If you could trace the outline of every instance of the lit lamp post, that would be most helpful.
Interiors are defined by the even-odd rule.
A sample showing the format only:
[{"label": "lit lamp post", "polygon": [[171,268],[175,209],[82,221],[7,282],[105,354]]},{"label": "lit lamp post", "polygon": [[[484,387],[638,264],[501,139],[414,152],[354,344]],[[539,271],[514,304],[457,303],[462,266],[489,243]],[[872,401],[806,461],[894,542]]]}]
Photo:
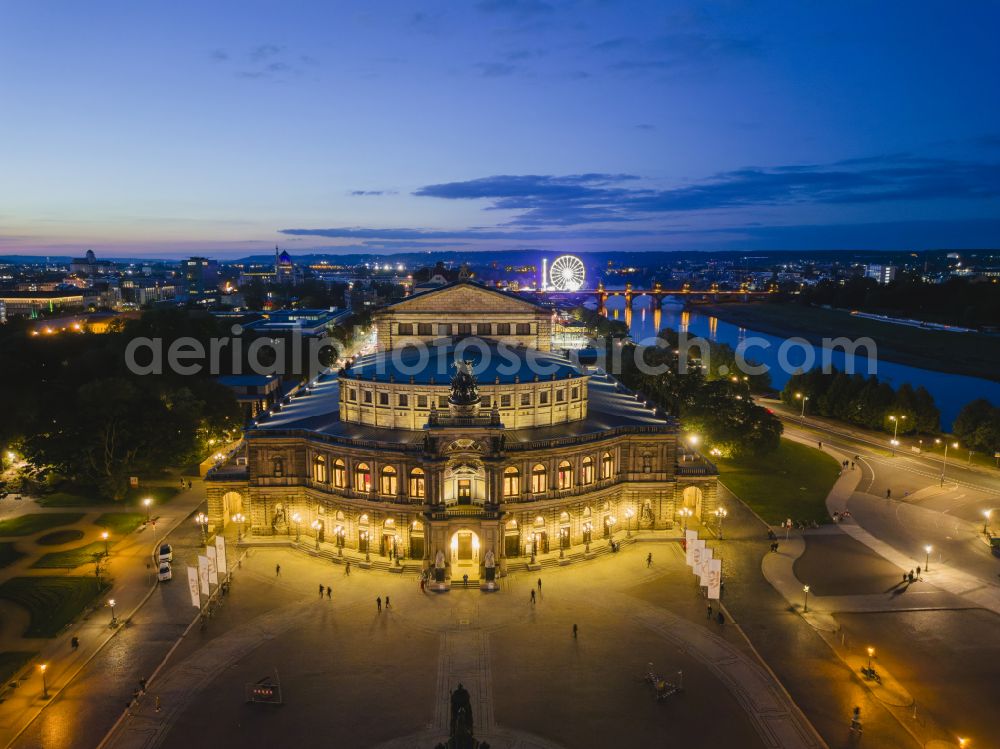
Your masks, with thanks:
[{"label": "lit lamp post", "polygon": [[970,744],[970,739],[959,737],[958,742],[959,749],[965,749]]},{"label": "lit lamp post", "polygon": [[113,627],[117,626],[116,609],[115,611],[116,602],[113,598],[108,600],[108,604],[110,608],[111,614],[111,620],[110,625],[113,629]]},{"label": "lit lamp post", "polygon": [[370,562],[370,550],[369,535],[369,531],[365,530],[361,534],[365,547],[365,558],[366,562]]},{"label": "lit lamp post", "polygon": [[806,403],[809,399],[809,396],[804,395],[801,393],[796,393],[795,398],[802,400],[802,406],[800,416],[800,418],[804,418],[804,414]]},{"label": "lit lamp post", "polygon": [[315,538],[315,547],[318,552],[319,546],[320,542],[319,537],[319,531],[322,526],[321,522],[318,519],[311,522],[310,527],[314,530]]},{"label": "lit lamp post", "polygon": [[345,530],[342,525],[338,525],[335,530],[336,542],[337,547],[338,551],[338,556],[342,557],[345,538]]},{"label": "lit lamp post", "polygon": [[101,534],[101,537],[104,542],[105,548],[105,556],[109,556],[109,532],[104,530]]},{"label": "lit lamp post", "polygon": [[984,535],[988,535],[989,531],[989,525],[991,517],[992,510],[983,510],[984,520],[984,526],[983,531]]},{"label": "lit lamp post", "polygon": [[208,533],[207,528],[209,520],[208,516],[204,513],[199,512],[195,519],[196,524],[198,524],[201,528],[203,536],[203,541],[207,542],[208,537]]},{"label": "lit lamp post", "polygon": [[147,497],[142,500],[144,506],[146,511],[146,519],[147,525],[150,521],[150,508],[153,501],[152,498]]},{"label": "lit lamp post", "polygon": [[243,525],[246,520],[245,516],[241,513],[237,513],[232,516],[232,521],[237,524],[237,529],[238,533],[237,542],[238,543],[242,540],[243,530]]},{"label": "lit lamp post", "polygon": [[808,596],[810,589],[810,585],[803,585],[804,599],[804,606],[803,611],[804,613],[808,612]]},{"label": "lit lamp post", "polygon": [[626,508],[625,513],[624,513],[627,520],[627,537],[631,537],[631,520],[635,515],[635,511],[631,508]]},{"label": "lit lamp post", "polygon": [[904,414],[898,417],[895,415],[889,415],[888,418],[894,423],[894,429],[893,438],[891,442],[892,448],[892,455],[895,456],[895,448],[899,445],[898,438],[897,440],[899,422],[907,418]]},{"label": "lit lamp post", "polygon": [[716,509],[714,513],[718,519],[718,536],[721,541],[723,538],[723,521],[728,514],[728,512],[725,508],[721,507]]},{"label": "lit lamp post", "polygon": [[584,524],[583,531],[584,529],[585,549],[585,553],[590,554],[590,542],[592,530],[592,523],[588,522]]},{"label": "lit lamp post", "polygon": [[925,564],[924,568],[925,572],[929,570],[929,555],[932,550],[932,546],[927,544],[924,548],[925,552]]},{"label": "lit lamp post", "polygon": [[688,517],[692,516],[692,510],[686,507],[682,507],[678,512],[682,519],[683,523],[683,531],[686,535]]},{"label": "lit lamp post", "polygon": [[[944,455],[940,480],[940,486],[943,487],[945,479],[949,446],[956,449],[959,447],[958,442],[949,443],[945,441],[944,446]],[[935,439],[936,444],[941,444],[941,439]]]},{"label": "lit lamp post", "polygon": [[43,699],[48,699],[49,695],[48,696],[46,676],[47,664],[39,664],[39,670],[41,674],[43,689]]},{"label": "lit lamp post", "polygon": [[872,671],[872,659],[875,653],[875,649],[872,647],[867,647],[868,663],[868,670],[870,674]]},{"label": "lit lamp post", "polygon": [[298,543],[300,539],[300,533],[301,515],[297,512],[292,515],[292,520],[295,524],[296,530],[296,543]]}]

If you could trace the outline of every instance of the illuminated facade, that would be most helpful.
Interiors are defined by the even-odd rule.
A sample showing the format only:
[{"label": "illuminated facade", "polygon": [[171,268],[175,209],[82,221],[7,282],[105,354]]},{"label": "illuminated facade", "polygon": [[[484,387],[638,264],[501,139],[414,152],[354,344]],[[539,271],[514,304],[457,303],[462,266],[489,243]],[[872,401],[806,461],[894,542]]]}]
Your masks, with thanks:
[{"label": "illuminated facade", "polygon": [[501,575],[508,566],[558,558],[572,561],[606,549],[608,537],[671,528],[685,505],[698,517],[716,509],[715,467],[679,444],[677,423],[658,414],[603,371],[583,369],[551,350],[551,313],[540,305],[469,282],[456,282],[391,305],[375,315],[380,349],[323,378],[247,432],[244,465],[224,464],[208,476],[209,511],[215,525],[226,525],[242,515],[247,540],[298,542],[327,556],[414,570],[443,567],[446,579],[481,581],[492,561]]}]

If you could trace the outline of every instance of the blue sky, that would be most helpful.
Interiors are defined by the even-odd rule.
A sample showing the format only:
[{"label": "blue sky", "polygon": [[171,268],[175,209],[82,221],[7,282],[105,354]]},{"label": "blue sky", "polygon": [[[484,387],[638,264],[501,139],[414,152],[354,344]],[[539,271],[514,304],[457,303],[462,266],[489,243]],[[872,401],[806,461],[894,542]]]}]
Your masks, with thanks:
[{"label": "blue sky", "polygon": [[1000,245],[1000,4],[991,2],[617,2],[613,0],[496,0],[436,2],[135,2],[6,0],[0,8],[0,253],[69,253],[92,247],[100,254],[177,255],[198,251],[231,257],[272,247],[374,252],[440,248],[496,251],[532,247],[565,250],[995,247]]}]

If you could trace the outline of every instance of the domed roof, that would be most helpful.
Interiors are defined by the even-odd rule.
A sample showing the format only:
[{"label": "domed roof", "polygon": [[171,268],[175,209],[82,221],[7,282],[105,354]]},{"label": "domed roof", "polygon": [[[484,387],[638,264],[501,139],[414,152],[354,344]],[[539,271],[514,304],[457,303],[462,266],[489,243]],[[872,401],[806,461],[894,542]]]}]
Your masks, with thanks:
[{"label": "domed roof", "polygon": [[291,263],[291,257],[287,251],[281,251],[279,258],[279,262],[284,263]]},{"label": "domed roof", "polygon": [[518,347],[478,338],[465,338],[426,346],[405,346],[359,358],[342,373],[340,377],[382,382],[410,382],[411,378],[415,384],[449,386],[455,371],[456,361],[471,361],[473,372],[480,386],[530,382],[556,379],[561,380],[583,376],[583,372],[568,359],[559,355],[522,346]]}]

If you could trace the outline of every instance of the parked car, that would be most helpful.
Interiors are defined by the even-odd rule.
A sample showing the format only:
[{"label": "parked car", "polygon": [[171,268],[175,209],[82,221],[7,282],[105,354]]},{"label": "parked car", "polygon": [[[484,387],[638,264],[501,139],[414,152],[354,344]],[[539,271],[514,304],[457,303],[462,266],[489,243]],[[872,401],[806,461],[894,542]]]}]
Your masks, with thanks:
[{"label": "parked car", "polygon": [[171,566],[169,562],[163,562],[160,566],[158,574],[158,581],[168,581],[172,579],[172,570]]},{"label": "parked car", "polygon": [[172,548],[170,544],[162,544],[159,550],[159,560],[162,564],[162,562],[172,562]]}]

